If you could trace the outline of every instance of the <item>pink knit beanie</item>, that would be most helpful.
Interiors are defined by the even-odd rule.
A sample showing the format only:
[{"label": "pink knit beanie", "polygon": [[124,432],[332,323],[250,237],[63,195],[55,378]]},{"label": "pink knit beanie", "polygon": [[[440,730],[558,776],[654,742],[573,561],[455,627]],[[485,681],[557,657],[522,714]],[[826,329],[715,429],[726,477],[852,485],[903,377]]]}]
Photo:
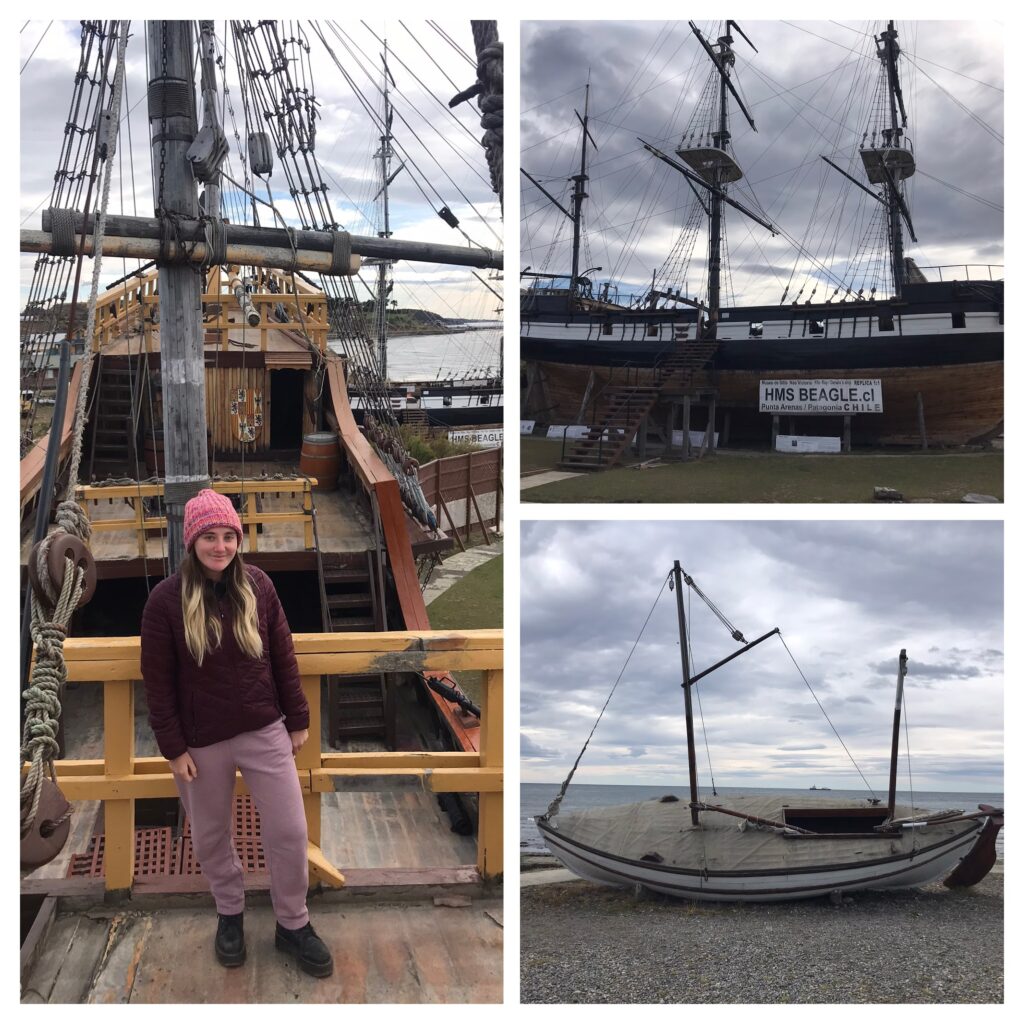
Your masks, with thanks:
[{"label": "pink knit beanie", "polygon": [[184,540],[186,549],[190,551],[196,538],[206,531],[219,527],[233,529],[238,536],[239,547],[242,541],[242,527],[240,519],[230,500],[225,496],[210,489],[204,489],[186,503],[184,514]]}]

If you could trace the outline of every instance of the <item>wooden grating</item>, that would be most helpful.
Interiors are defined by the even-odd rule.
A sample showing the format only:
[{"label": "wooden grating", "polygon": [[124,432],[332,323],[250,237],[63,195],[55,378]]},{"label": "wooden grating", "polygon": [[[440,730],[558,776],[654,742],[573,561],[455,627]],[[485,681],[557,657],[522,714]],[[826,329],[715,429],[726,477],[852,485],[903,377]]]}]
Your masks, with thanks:
[{"label": "wooden grating", "polygon": [[[175,838],[171,827],[135,829],[134,878],[140,878],[180,875],[197,875],[202,873],[193,848],[190,821],[186,816],[180,838]],[[267,871],[265,855],[262,847],[259,815],[250,795],[236,796],[233,812],[233,841],[244,871],[248,873]],[[85,852],[73,855],[69,865],[67,877],[104,878],[104,854],[105,840],[102,833],[91,836]]]}]

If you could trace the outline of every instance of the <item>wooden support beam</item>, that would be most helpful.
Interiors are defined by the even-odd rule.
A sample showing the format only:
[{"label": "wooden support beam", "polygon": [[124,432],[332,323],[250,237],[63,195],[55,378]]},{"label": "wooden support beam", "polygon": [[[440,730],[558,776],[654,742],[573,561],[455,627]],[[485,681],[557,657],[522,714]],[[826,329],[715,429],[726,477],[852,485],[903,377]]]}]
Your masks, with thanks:
[{"label": "wooden support beam", "polygon": [[[310,886],[318,882],[328,888],[337,889],[345,885],[345,876],[327,859],[318,845],[310,842],[308,846],[308,865]],[[319,796],[316,800],[319,804]]]},{"label": "wooden support beam", "polygon": [[[349,273],[355,273],[361,266],[360,257],[367,257],[468,266],[485,269],[503,269],[503,252],[479,247],[465,247],[429,242],[418,242],[392,237],[349,235],[354,266]],[[290,267],[293,243],[283,228],[225,223],[224,230],[228,248],[228,264]],[[108,242],[113,238],[159,244],[160,224],[156,217],[147,218],[118,215],[107,215],[104,254],[108,253]],[[294,249],[316,258],[328,271],[333,257],[334,233],[327,231],[297,230],[294,234]],[[193,215],[177,221],[176,229],[190,249],[194,245],[205,248],[205,225]],[[253,264],[247,259],[231,258],[232,249],[256,252],[273,250],[288,256],[275,263]],[[75,215],[76,236],[85,228],[91,240],[93,216]],[[51,227],[50,210],[43,212],[40,234],[48,234]]]},{"label": "wooden support beam", "polygon": [[[503,872],[503,793],[500,788],[497,792],[480,792],[477,845],[478,849],[477,866],[484,879],[500,877]],[[503,670],[491,668],[485,675],[481,703],[480,761],[482,770],[503,765]]]},{"label": "wooden support beam", "polygon": [[[104,783],[109,787],[115,780],[131,774],[135,737],[133,681],[129,679],[108,679],[104,684],[103,716],[104,760]],[[134,876],[134,819],[135,797],[128,789],[116,798],[108,798],[104,804],[105,824],[105,885],[108,890],[129,890]],[[77,799],[72,791],[64,790],[67,799]]]}]

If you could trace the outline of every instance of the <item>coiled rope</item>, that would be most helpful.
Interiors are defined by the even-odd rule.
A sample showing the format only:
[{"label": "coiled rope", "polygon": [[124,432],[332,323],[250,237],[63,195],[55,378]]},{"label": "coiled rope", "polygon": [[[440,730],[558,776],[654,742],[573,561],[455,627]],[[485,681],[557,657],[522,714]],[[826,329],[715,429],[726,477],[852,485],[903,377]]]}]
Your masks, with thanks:
[{"label": "coiled rope", "polygon": [[[67,490],[56,511],[57,529],[41,541],[36,549],[36,576],[45,595],[42,599],[32,587],[30,632],[35,648],[35,660],[28,688],[22,693],[26,702],[20,761],[30,766],[21,788],[21,835],[24,839],[35,821],[44,777],[56,783],[54,759],[60,749],[57,740],[61,710],[60,695],[68,674],[62,648],[73,613],[85,588],[85,570],[67,557],[62,587],[58,593],[50,577],[48,561],[51,545],[64,534],[70,534],[87,544],[92,531],[85,510],[73,499],[82,453],[89,377],[92,361],[92,345],[102,259],[102,249],[113,169],[113,160],[122,94],[128,33],[128,22],[121,22],[117,65],[111,102],[113,134],[106,153],[101,202],[95,227],[92,284],[85,337],[88,341],[76,407]],[[53,825],[62,824],[71,814],[70,807]]]}]

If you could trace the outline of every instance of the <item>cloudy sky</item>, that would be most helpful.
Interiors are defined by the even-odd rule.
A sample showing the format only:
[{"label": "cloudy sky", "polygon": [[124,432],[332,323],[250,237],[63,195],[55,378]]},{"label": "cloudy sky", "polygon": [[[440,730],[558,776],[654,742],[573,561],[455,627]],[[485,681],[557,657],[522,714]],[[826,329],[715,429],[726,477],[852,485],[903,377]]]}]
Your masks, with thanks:
[{"label": "cloudy sky", "polygon": [[[526,22],[522,30],[522,166],[568,207],[568,176],[578,166],[581,130],[573,110],[583,111],[585,83],[590,79],[591,133],[599,149],[591,154],[585,217],[589,238],[584,265],[604,268],[592,278],[643,288],[671,250],[693,197],[683,177],[641,149],[639,135],[672,156],[710,72],[710,62],[685,22]],[[865,180],[858,152],[880,68],[871,40],[882,22],[742,22],[740,26],[757,48],[757,54],[734,32],[735,80],[759,131],[753,134],[733,103],[732,148],[746,177],[733,195],[748,207],[765,211],[770,220],[820,259],[846,267],[882,206],[823,163],[821,153]],[[909,204],[919,246],[907,241],[906,253],[923,266],[1003,263],[1003,26],[977,22],[898,22],[903,89],[918,172],[908,183]],[[810,263],[790,244],[730,209],[727,224],[733,291],[740,301],[774,303],[811,292]],[[523,177],[522,266],[567,274],[572,225]],[[692,265],[685,272],[690,294],[700,293],[707,242],[703,228]],[[720,22],[700,22],[697,27],[712,41],[721,33]],[[551,253],[551,240],[559,230],[561,241]],[[870,279],[877,266],[861,262]]]},{"label": "cloudy sky", "polygon": [[[909,661],[904,710],[910,729],[912,782],[917,789],[1000,791],[1003,785],[1003,689],[1002,524],[997,522],[523,522],[521,586],[522,782],[561,782],[580,750],[675,559],[750,641],[776,626],[875,792],[886,790],[898,653],[906,647]],[[777,637],[769,639],[698,683],[715,779],[720,786],[864,787]],[[686,748],[675,596],[666,588],[576,774],[577,782],[686,785]],[[740,647],[694,594],[688,597],[695,672]],[[698,776],[706,784],[708,764],[696,701]],[[906,761],[901,759],[900,788],[907,786]]]},{"label": "cloudy sky", "polygon": [[[321,30],[375,110],[382,109],[379,53],[384,49],[371,32],[388,39],[396,88],[393,92],[395,149],[403,148],[421,173],[401,171],[390,188],[392,229],[397,238],[468,245],[460,232],[449,227],[433,212],[447,204],[459,218],[461,228],[477,245],[500,249],[501,221],[498,203],[491,190],[475,105],[463,104],[449,114],[446,101],[475,80],[475,68],[456,49],[475,54],[469,20],[459,18],[437,23],[452,38],[450,43],[424,22],[341,23],[342,40],[322,21]],[[70,103],[73,76],[78,61],[81,30],[78,22],[30,21],[21,31],[21,98],[21,227],[39,230],[41,211],[48,205]],[[314,90],[319,102],[317,150],[337,219],[355,234],[377,234],[381,220],[373,199],[379,188],[379,163],[373,159],[380,133],[334,65],[325,48],[305,22],[311,43]],[[112,191],[110,211],[151,216],[153,209],[149,140],[144,97],[146,79],[143,22],[132,22],[127,61],[127,91],[134,169],[124,154]],[[401,263],[395,267],[395,299],[449,316],[493,317],[496,300],[466,269]],[[288,222],[298,224],[277,155],[271,183],[277,204]],[[239,135],[245,140],[243,109],[236,76],[233,45],[228,44],[228,82]],[[239,181],[241,166],[230,116],[226,117],[230,175]],[[23,299],[28,290],[34,256],[21,257]],[[122,275],[121,260],[104,270],[104,281]],[[215,22],[222,53],[225,47],[225,22]],[[400,151],[391,165],[394,171],[406,156]],[[122,146],[127,150],[127,126],[122,122]],[[417,187],[417,181],[431,199],[430,207]],[[368,298],[365,288],[357,287],[360,298]]]}]

